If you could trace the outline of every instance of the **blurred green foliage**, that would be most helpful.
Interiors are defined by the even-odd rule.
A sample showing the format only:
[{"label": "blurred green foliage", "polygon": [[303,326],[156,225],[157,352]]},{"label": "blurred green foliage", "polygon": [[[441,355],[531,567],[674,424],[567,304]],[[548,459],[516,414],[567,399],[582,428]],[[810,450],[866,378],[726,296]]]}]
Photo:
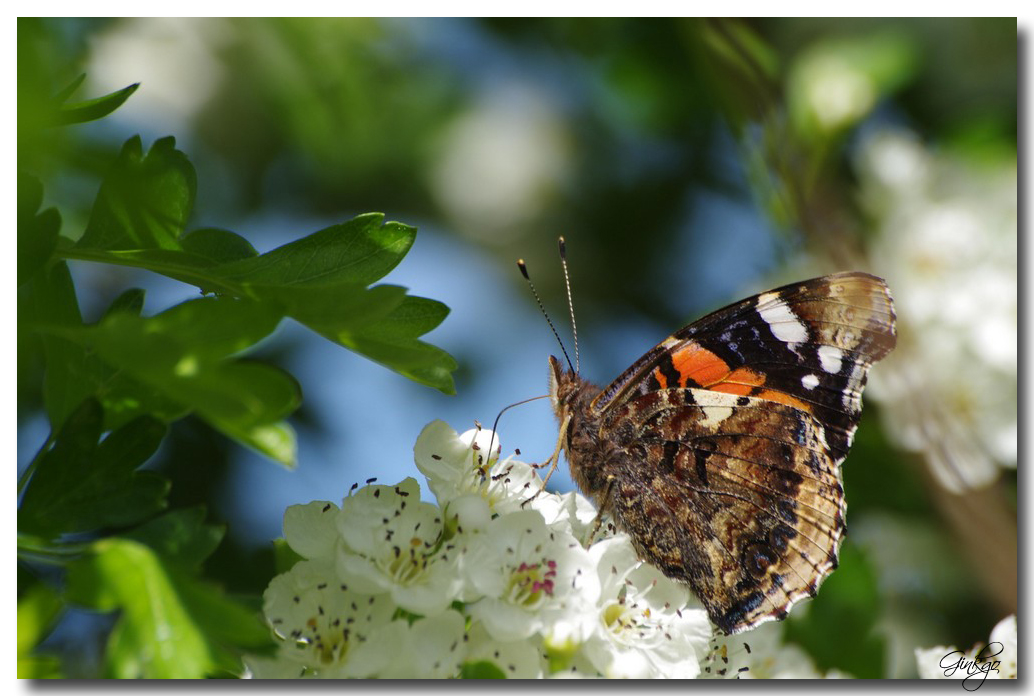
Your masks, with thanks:
[{"label": "blurred green foliage", "polygon": [[[330,227],[261,255],[242,237],[228,230],[205,228],[184,234],[192,217],[197,188],[195,168],[171,137],[158,139],[145,154],[140,137],[130,137],[106,171],[82,233],[60,236],[62,218],[55,207],[43,208],[46,186],[27,168],[54,155],[41,146],[50,130],[105,117],[125,102],[137,85],[80,103],[66,103],[83,81],[80,77],[60,90],[27,68],[22,74],[19,118],[18,267],[19,346],[29,346],[34,355],[19,362],[19,383],[34,382],[52,432],[19,478],[18,556],[25,569],[34,571],[20,575],[19,676],[58,676],[62,671],[53,655],[35,650],[64,608],[75,606],[117,616],[97,676],[164,678],[240,674],[240,651],[261,649],[271,641],[254,600],[234,599],[202,575],[202,562],[217,548],[225,530],[203,523],[204,508],[177,507],[167,513],[170,480],[146,469],[172,423],[191,413],[228,437],[290,467],[296,464],[295,433],[285,420],[301,402],[300,386],[284,369],[238,355],[271,334],[285,316],[291,316],[331,340],[429,386],[452,394],[454,359],[418,338],[443,321],[449,309],[435,300],[407,295],[404,287],[373,284],[396,266],[413,245],[416,229],[370,213]],[[68,260],[137,267],[197,286],[207,297],[183,302],[152,316],[143,316],[144,290],[125,289],[96,323],[84,323]],[[27,51],[40,38],[38,22],[21,22]],[[41,581],[47,569],[61,569],[61,592]],[[52,172],[74,166],[71,161],[52,164]],[[22,402],[19,415],[25,417],[31,404]]]}]

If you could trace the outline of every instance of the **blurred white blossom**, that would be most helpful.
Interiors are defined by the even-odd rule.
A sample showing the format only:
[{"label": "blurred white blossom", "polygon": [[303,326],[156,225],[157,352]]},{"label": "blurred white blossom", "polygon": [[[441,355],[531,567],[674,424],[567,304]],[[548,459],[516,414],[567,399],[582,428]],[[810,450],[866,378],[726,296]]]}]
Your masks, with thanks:
[{"label": "blurred white blossom", "polygon": [[887,429],[901,447],[923,452],[940,483],[957,494],[992,482],[1002,467],[1015,467],[1017,452],[1017,177],[1015,161],[980,165],[927,149],[908,132],[884,130],[867,137],[859,151],[862,202],[875,222],[876,237],[869,251],[873,266],[881,270],[893,292],[898,315],[899,346],[873,374],[871,395],[882,403]]},{"label": "blurred white blossom", "polygon": [[975,690],[986,679],[1017,679],[1017,624],[1015,615],[1010,615],[998,623],[993,629],[988,644],[978,645],[965,652],[954,647],[938,646],[926,649],[916,648],[915,654],[920,677],[926,679],[964,679],[967,690]]},{"label": "blurred white blossom", "polygon": [[521,232],[541,215],[559,189],[571,165],[569,138],[557,106],[545,94],[528,86],[514,83],[495,87],[451,125],[442,139],[439,157],[430,172],[429,185],[439,204],[454,221],[456,229],[490,242],[498,242]]},{"label": "blurred white blossom", "polygon": [[138,92],[117,111],[115,117],[163,131],[182,132],[213,95],[225,74],[217,53],[232,39],[233,31],[226,19],[210,18],[136,17],[117,20],[110,28],[92,37],[88,77],[97,93],[108,93],[141,81],[141,74],[146,76]]}]

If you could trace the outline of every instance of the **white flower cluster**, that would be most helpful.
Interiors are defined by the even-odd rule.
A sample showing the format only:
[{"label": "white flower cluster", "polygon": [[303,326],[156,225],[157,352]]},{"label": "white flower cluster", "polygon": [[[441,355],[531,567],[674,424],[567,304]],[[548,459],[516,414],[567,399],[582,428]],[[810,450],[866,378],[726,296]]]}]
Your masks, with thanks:
[{"label": "white flower cluster", "polygon": [[639,561],[627,536],[602,529],[590,546],[596,511],[578,494],[537,493],[543,484],[533,467],[511,457],[500,460],[498,440],[492,432],[478,428],[460,435],[439,420],[424,428],[415,445],[415,459],[438,503],[421,502],[418,482],[410,477],[396,485],[369,484],[350,493],[339,506],[327,500],[289,507],[284,516],[285,541],[304,559],[271,582],[263,598],[266,617],[281,642],[275,657],[250,657],[245,661],[252,675],[259,678],[293,677],[422,678],[495,675],[517,678],[553,676],[656,677],[697,677],[707,656],[713,628],[686,588]]},{"label": "white flower cluster", "polygon": [[1017,466],[1017,172],[1015,159],[979,164],[927,149],[908,131],[881,130],[865,139],[859,151],[862,203],[876,223],[877,233],[870,249],[872,264],[886,277],[893,292],[898,315],[899,340],[897,349],[873,373],[870,393],[882,403],[886,429],[901,447],[923,452],[940,483],[955,494],[985,485],[997,478],[1000,468]]}]

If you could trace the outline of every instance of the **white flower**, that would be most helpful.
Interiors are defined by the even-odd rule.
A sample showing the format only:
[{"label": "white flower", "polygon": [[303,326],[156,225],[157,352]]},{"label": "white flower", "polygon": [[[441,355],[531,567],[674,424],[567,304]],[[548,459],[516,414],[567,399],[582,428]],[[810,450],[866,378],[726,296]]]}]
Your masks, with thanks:
[{"label": "white flower", "polygon": [[[562,494],[544,493],[532,499],[529,507],[540,512],[549,526],[554,529],[561,530],[570,534],[587,546],[589,542],[589,537],[595,528],[597,520],[597,511],[586,498],[575,492]],[[613,527],[604,522],[595,535],[594,542],[613,534]]]},{"label": "white flower", "polygon": [[519,510],[522,502],[532,496],[541,486],[540,479],[528,464],[509,458],[499,461],[501,446],[498,436],[491,431],[479,428],[469,430],[460,435],[442,420],[436,420],[426,426],[418,437],[414,450],[414,459],[419,470],[427,477],[428,485],[442,507],[447,507],[458,498],[469,495],[481,496],[488,504],[491,513],[501,513]]},{"label": "white flower", "polygon": [[272,677],[277,675],[335,677],[339,675],[355,647],[365,641],[377,627],[389,622],[396,608],[387,595],[370,595],[354,591],[337,578],[332,561],[326,560],[304,560],[298,562],[287,572],[273,578],[264,594],[264,612],[277,637],[284,641],[276,661],[257,659],[250,664],[255,675]]},{"label": "white flower", "polygon": [[485,661],[493,664],[509,679],[524,679],[541,678],[543,674],[543,661],[540,642],[536,639],[509,641],[499,641],[492,638],[481,623],[475,621],[470,629],[467,653],[467,662]]},{"label": "white flower", "polygon": [[653,566],[639,562],[628,535],[620,534],[592,545],[589,552],[596,564],[601,587],[600,601],[597,606],[596,629],[582,651],[603,675],[613,678],[695,678],[700,672],[700,660],[706,653],[712,630],[705,611],[698,607],[686,607],[691,598],[686,587],[667,578]]},{"label": "white flower", "polygon": [[432,617],[420,618],[412,622],[398,620],[381,626],[362,645],[357,646],[343,676],[362,678],[427,679],[457,677],[465,659],[467,648],[464,633],[464,617],[456,611],[449,610]]},{"label": "white flower", "polygon": [[968,690],[974,690],[986,679],[1017,679],[1017,627],[1015,615],[1010,615],[994,626],[988,644],[975,646],[967,653],[954,647],[938,646],[929,649],[917,648],[915,654],[920,677],[926,679],[963,679]]},{"label": "white flower", "polygon": [[480,533],[467,540],[461,565],[469,590],[483,597],[469,606],[472,617],[482,623],[490,636],[499,641],[525,639],[557,622],[584,623],[588,617],[585,608],[595,602],[600,589],[592,560],[576,539],[561,531],[554,531],[547,527],[540,513],[532,509],[498,516]]},{"label": "white flower", "polygon": [[703,662],[703,676],[711,678],[768,679],[795,679],[850,678],[847,674],[834,669],[823,675],[803,649],[796,645],[782,642],[783,625],[776,623],[766,623],[745,634],[730,636],[718,636],[713,639],[713,648]]},{"label": "white flower", "polygon": [[[628,536],[602,525],[591,548],[586,549],[597,522],[596,510],[578,493],[533,495],[541,484],[528,464],[485,456],[496,448],[492,434],[480,429],[459,435],[438,420],[424,429],[415,449],[416,460],[445,509],[420,501],[417,481],[409,477],[395,486],[368,485],[347,496],[339,507],[323,500],[287,509],[283,528],[289,545],[306,559],[271,581],[264,596],[266,617],[281,642],[275,657],[247,656],[247,675],[257,677],[447,678],[480,673],[479,663],[490,663],[508,678],[561,677],[696,677],[704,660],[711,675],[730,675],[729,645],[721,646],[721,666],[707,649],[712,630],[704,610],[692,602],[687,589],[638,559]],[[778,646],[771,648],[768,666],[778,665],[778,676],[817,676],[809,661]],[[756,676],[764,673],[763,650],[752,658]],[[509,476],[520,469],[526,477],[515,480]],[[799,661],[810,668],[794,670]]]},{"label": "white flower", "polygon": [[999,653],[994,647],[985,654],[997,653],[994,657],[1000,661],[998,678],[1005,679],[1016,679],[1018,667],[1017,622],[1015,615],[1011,615],[998,622],[991,633],[989,644],[991,646],[996,643],[1001,643],[1002,648]]},{"label": "white flower", "polygon": [[326,558],[333,559],[340,536],[336,526],[336,519],[340,511],[337,505],[327,501],[314,501],[304,505],[293,505],[288,507],[284,515],[284,536],[289,546],[297,553],[306,559]]},{"label": "white flower", "polygon": [[457,596],[462,586],[456,567],[456,555],[443,537],[442,513],[436,506],[419,501],[419,485],[415,479],[409,477],[395,486],[376,485],[366,486],[344,500],[337,522],[342,541],[337,552],[337,572],[342,579],[364,593],[388,592],[396,604],[406,610],[421,615],[433,615],[444,611]]}]

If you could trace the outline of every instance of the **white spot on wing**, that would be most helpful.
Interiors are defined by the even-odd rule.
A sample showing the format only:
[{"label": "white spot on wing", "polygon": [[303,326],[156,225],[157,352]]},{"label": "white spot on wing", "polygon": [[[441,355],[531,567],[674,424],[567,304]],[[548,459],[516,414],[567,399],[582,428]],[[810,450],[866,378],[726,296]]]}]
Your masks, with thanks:
[{"label": "white spot on wing", "polygon": [[842,402],[849,413],[857,413],[860,409],[860,388],[862,379],[865,373],[866,367],[864,363],[860,362],[856,362],[853,368],[843,395]]},{"label": "white spot on wing", "polygon": [[803,387],[809,390],[812,390],[819,385],[819,378],[814,374],[807,374],[801,378],[801,382]]},{"label": "white spot on wing", "polygon": [[823,345],[818,348],[817,353],[822,367],[825,372],[832,374],[839,373],[842,365],[843,352],[838,348],[833,346]]},{"label": "white spot on wing", "polygon": [[732,415],[734,409],[730,406],[710,406],[701,408],[705,418],[700,421],[700,425],[713,431],[725,420]]},{"label": "white spot on wing", "polygon": [[776,338],[789,344],[793,350],[796,345],[808,341],[808,332],[806,327],[777,293],[764,293],[758,297],[757,306],[757,311],[770,328]]},{"label": "white spot on wing", "polygon": [[724,393],[694,389],[693,393],[696,404],[701,408],[703,419],[699,422],[701,426],[713,431],[717,429],[721,423],[732,415],[734,411],[733,402],[737,397]]}]

